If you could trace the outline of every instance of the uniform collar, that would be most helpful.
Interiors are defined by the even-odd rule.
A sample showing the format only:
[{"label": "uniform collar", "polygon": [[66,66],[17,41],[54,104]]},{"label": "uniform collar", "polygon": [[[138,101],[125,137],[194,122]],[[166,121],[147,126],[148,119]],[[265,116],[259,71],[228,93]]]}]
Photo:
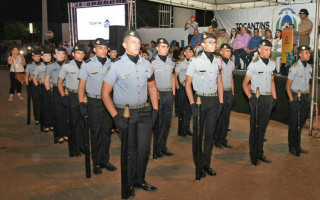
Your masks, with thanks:
[{"label": "uniform collar", "polygon": [[[121,58],[121,60],[128,61],[129,61],[135,64],[133,61],[131,61],[126,53],[125,52]],[[140,55],[138,55],[139,58],[137,64],[141,63],[142,61],[142,59]]]},{"label": "uniform collar", "polygon": [[[91,60],[95,62],[99,62],[100,64],[100,62],[97,57],[96,55],[91,58]],[[106,59],[107,57],[105,64],[102,66],[104,66],[109,62],[109,58],[107,56]]]}]

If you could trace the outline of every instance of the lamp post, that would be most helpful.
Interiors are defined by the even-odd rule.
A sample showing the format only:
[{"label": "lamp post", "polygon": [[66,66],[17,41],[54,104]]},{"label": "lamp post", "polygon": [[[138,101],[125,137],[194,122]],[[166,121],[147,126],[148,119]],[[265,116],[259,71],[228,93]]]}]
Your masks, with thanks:
[{"label": "lamp post", "polygon": [[31,35],[31,37],[32,41],[31,52],[34,47],[33,46],[33,34],[34,32],[33,27],[33,23],[29,23],[29,32]]}]

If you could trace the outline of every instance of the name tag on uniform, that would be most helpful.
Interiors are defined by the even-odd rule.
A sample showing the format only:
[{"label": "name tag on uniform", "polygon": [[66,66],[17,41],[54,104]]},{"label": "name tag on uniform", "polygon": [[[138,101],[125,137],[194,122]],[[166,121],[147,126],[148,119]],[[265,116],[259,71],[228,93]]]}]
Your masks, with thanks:
[{"label": "name tag on uniform", "polygon": [[299,77],[303,77],[303,75],[299,75]]},{"label": "name tag on uniform", "polygon": [[263,72],[258,72],[258,74],[261,74],[265,72]]},{"label": "name tag on uniform", "polygon": [[205,70],[199,70],[199,72],[203,72],[202,73],[207,71]]},{"label": "name tag on uniform", "polygon": [[127,78],[131,76],[130,74],[124,74],[123,77]]},{"label": "name tag on uniform", "polygon": [[53,71],[57,71],[57,69],[53,69]]},{"label": "name tag on uniform", "polygon": [[75,74],[77,72],[70,72],[70,74]]},{"label": "name tag on uniform", "polygon": [[98,74],[98,72],[91,72],[91,74]]}]

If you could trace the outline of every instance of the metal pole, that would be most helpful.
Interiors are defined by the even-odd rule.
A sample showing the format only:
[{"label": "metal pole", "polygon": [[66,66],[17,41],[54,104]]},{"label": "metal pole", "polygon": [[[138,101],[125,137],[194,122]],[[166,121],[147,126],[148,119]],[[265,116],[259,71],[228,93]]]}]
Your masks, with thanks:
[{"label": "metal pole", "polygon": [[132,13],[133,9],[132,8],[133,4],[133,0],[130,0],[129,16],[129,18],[128,29],[131,30],[132,20]]},{"label": "metal pole", "polygon": [[48,23],[47,8],[47,0],[42,0],[42,44],[43,46],[45,41],[46,35],[47,30],[48,32]]},{"label": "metal pole", "polygon": [[318,33],[319,15],[319,2],[320,0],[316,0],[316,15],[315,26],[314,43],[314,54],[313,71],[312,80],[311,95],[310,114],[310,121],[309,132],[309,136],[312,136],[313,122],[314,103],[315,90],[317,66],[318,66]]}]

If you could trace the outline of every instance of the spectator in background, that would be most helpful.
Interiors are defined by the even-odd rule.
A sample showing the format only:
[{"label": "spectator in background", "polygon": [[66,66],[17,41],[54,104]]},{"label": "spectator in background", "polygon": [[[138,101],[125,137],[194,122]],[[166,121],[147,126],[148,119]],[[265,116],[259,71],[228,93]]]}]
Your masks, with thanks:
[{"label": "spectator in background", "polygon": [[261,37],[262,39],[266,39],[266,30],[267,29],[263,28],[261,30]]},{"label": "spectator in background", "polygon": [[289,28],[292,30],[295,30],[295,28],[294,24],[289,24]]},{"label": "spectator in background", "polygon": [[282,30],[278,29],[276,31],[275,37],[273,41],[272,53],[271,54],[271,59],[276,60],[276,57],[281,57],[282,53]]},{"label": "spectator in background", "polygon": [[233,44],[235,39],[237,35],[237,30],[234,28],[232,28],[230,33],[230,37],[229,44],[232,48],[233,46]]},{"label": "spectator in background", "polygon": [[219,32],[220,36],[217,40],[217,49],[215,53],[216,55],[220,55],[220,46],[225,43],[226,44],[228,44],[229,40],[229,39],[226,35],[226,30],[224,29],[220,29],[221,30]]},{"label": "spectator in background", "polygon": [[197,30],[198,30],[198,23],[195,21],[196,19],[195,15],[192,15],[190,19],[190,22],[189,20],[187,21],[186,22],[184,27],[187,32],[188,30],[188,44],[192,43],[191,42],[191,38],[192,39],[194,35],[194,31]]},{"label": "spectator in background", "polygon": [[235,66],[238,70],[239,69],[241,68],[240,59],[240,54],[246,51],[249,43],[250,42],[250,38],[248,34],[247,35],[247,31],[246,27],[242,26],[241,29],[241,31],[236,38],[234,42],[233,47],[235,59]]},{"label": "spectator in background", "polygon": [[13,99],[14,92],[17,91],[17,98],[21,100],[23,99],[21,95],[22,83],[18,81],[15,77],[15,74],[21,72],[25,72],[24,67],[26,64],[25,58],[24,57],[22,53],[19,54],[19,51],[17,47],[13,47],[11,50],[11,55],[8,59],[8,63],[10,66],[10,80],[11,84],[9,93],[9,97],[8,101],[12,101]]},{"label": "spectator in background", "polygon": [[147,60],[149,61],[149,54],[146,50],[142,50],[142,57],[143,57]]},{"label": "spectator in background", "polygon": [[252,36],[252,34],[251,30],[247,30],[247,33],[251,39]]},{"label": "spectator in background", "polygon": [[213,35],[216,36],[217,39],[218,37],[213,27],[211,26],[209,26],[208,29],[208,33]]},{"label": "spectator in background", "polygon": [[301,21],[300,22],[298,26],[298,30],[300,34],[299,39],[299,46],[306,45],[304,46],[309,46],[310,44],[310,34],[312,30],[313,26],[312,22],[308,17],[309,14],[307,9],[301,9],[299,13]]},{"label": "spectator in background", "polygon": [[269,42],[273,43],[273,39],[271,30],[270,29],[266,29],[266,34],[265,39],[271,41]]},{"label": "spectator in background", "polygon": [[145,44],[145,50],[147,51],[149,56],[152,56],[152,52],[151,52],[149,44]]},{"label": "spectator in background", "polygon": [[189,45],[193,47],[195,50],[200,46],[201,42],[201,35],[200,35],[198,30],[196,30],[198,29],[194,30],[194,35],[191,40]]},{"label": "spectator in background", "polygon": [[73,47],[72,47],[70,42],[65,41],[63,48],[65,48],[67,52],[68,59],[71,60],[72,58],[72,51]]},{"label": "spectator in background", "polygon": [[252,56],[253,57],[255,52],[257,52],[259,47],[259,43],[262,39],[260,35],[259,37],[259,29],[255,28],[254,29],[254,35],[250,40],[250,42],[246,51],[243,51],[240,55],[240,56],[244,62],[247,67],[252,60]]},{"label": "spectator in background", "polygon": [[0,47],[0,64],[3,65],[7,65],[7,55],[8,49],[4,42],[2,41],[1,40]]},{"label": "spectator in background", "polygon": [[151,42],[150,52],[151,50],[152,54],[148,56],[151,58],[150,59],[154,58],[157,54],[156,43],[153,39]]},{"label": "spectator in background", "polygon": [[170,49],[170,51],[172,54],[172,56],[174,60],[178,60],[179,58],[180,47],[179,46],[179,42],[174,42],[174,43]]}]

